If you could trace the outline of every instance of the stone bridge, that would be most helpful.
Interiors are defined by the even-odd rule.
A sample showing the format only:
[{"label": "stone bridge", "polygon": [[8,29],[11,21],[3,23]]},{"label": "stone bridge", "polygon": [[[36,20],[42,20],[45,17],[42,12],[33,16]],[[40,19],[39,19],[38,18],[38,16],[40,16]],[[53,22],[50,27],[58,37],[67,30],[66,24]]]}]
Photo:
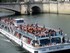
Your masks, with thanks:
[{"label": "stone bridge", "polygon": [[[14,13],[16,14],[34,14],[35,12],[35,14],[44,12],[45,13],[49,12],[54,13],[59,13],[70,14],[70,2],[56,2],[58,1],[54,2],[53,1],[49,2],[27,2],[19,3],[21,2],[17,3],[16,2],[14,3],[0,3],[0,8],[2,8],[16,12]],[[33,0],[31,0],[31,1],[32,1]]]},{"label": "stone bridge", "polygon": [[32,3],[27,2],[25,3],[0,3],[0,8],[1,8],[13,11],[17,14],[24,14],[35,13],[39,13],[43,11],[43,3],[39,2],[40,3],[36,2]]}]

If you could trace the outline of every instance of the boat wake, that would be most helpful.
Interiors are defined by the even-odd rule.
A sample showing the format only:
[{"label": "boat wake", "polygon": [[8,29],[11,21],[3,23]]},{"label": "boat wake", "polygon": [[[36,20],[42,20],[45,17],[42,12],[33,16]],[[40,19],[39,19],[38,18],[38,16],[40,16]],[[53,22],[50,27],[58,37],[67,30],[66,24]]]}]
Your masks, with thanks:
[{"label": "boat wake", "polygon": [[10,40],[6,39],[2,39],[4,38],[0,39],[1,40],[6,42],[10,42]]}]

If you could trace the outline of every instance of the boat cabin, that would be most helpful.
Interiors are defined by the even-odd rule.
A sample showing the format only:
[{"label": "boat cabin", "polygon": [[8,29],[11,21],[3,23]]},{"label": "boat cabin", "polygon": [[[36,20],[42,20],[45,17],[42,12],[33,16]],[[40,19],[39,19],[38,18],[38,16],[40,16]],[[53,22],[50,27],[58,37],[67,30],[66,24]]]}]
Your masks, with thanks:
[{"label": "boat cabin", "polygon": [[15,26],[24,25],[25,23],[23,18],[17,18],[16,20],[15,18],[13,22]]},{"label": "boat cabin", "polygon": [[[50,37],[50,35],[42,37],[43,36],[37,36],[33,34],[25,32],[24,33],[18,30],[16,31],[22,35],[22,39],[26,39],[22,41],[24,42],[26,42],[26,43],[31,45],[35,47],[36,47],[49,46],[50,44],[50,46],[62,43],[66,42],[64,40],[64,36],[59,34],[58,33],[57,31],[57,37],[56,35],[52,36],[52,34]],[[25,40],[26,40],[27,41],[25,41]]]}]

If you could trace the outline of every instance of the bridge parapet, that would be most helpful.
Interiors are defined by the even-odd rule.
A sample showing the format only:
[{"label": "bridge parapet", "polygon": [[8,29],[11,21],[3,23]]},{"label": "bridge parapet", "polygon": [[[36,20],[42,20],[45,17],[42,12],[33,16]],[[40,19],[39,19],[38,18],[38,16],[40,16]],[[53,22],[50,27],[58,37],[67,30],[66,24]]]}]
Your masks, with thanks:
[{"label": "bridge parapet", "polygon": [[20,5],[10,5],[2,4],[4,5],[0,5],[0,8],[7,9],[7,10],[16,11],[20,12]]}]

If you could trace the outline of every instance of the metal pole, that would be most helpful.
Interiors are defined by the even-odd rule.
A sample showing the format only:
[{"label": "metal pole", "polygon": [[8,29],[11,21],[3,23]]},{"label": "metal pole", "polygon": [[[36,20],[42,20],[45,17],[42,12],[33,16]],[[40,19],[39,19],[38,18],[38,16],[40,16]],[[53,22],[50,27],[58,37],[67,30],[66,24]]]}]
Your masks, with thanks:
[{"label": "metal pole", "polygon": [[49,14],[50,12],[50,0],[49,1]]},{"label": "metal pole", "polygon": [[49,34],[50,45],[52,43],[51,38],[52,40],[51,35],[51,34]]},{"label": "metal pole", "polygon": [[59,11],[58,6],[58,0],[57,1],[57,15],[58,13],[58,9]]}]

